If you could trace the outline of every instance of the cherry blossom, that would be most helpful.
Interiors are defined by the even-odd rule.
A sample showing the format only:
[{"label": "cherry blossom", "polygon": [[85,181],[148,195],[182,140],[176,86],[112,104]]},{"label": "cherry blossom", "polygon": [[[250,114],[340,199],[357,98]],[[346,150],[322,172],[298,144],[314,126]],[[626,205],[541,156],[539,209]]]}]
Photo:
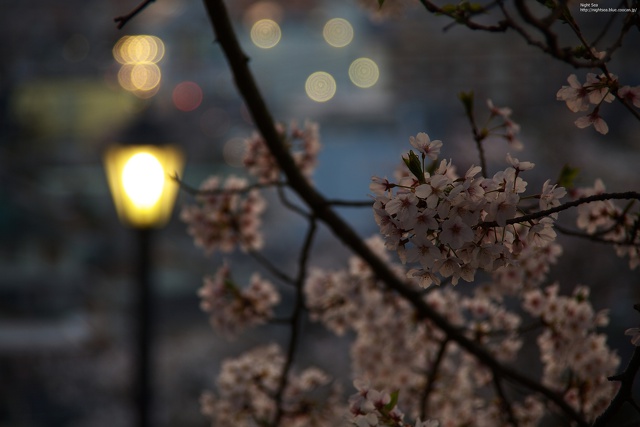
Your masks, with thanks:
[{"label": "cherry blossom", "polygon": [[640,108],[640,86],[632,87],[626,85],[619,88],[617,94],[618,96],[628,102],[634,105],[635,107]]},{"label": "cherry blossom", "polygon": [[[276,124],[277,131],[290,150],[296,164],[304,175],[309,179],[316,166],[317,156],[321,148],[317,123],[306,121],[301,129],[296,122],[292,122],[288,133],[283,124]],[[250,174],[256,177],[261,184],[273,184],[279,180],[281,172],[275,159],[271,154],[261,135],[256,132],[246,142],[246,150],[244,158],[244,165]]]},{"label": "cherry blossom", "polygon": [[[578,216],[576,222],[577,227],[590,234],[597,233],[602,238],[615,244],[614,248],[619,257],[629,257],[629,268],[634,269],[640,265],[640,233],[637,233],[637,224],[639,212],[637,207],[624,209],[610,200],[602,200],[579,205],[577,209]],[[605,193],[605,186],[601,179],[597,179],[592,187],[584,187],[576,189],[575,197],[586,197]]]},{"label": "cherry blossom", "polygon": [[429,136],[425,132],[420,132],[414,137],[409,137],[410,144],[425,156],[433,160],[437,159],[443,143],[439,140],[430,140]]},{"label": "cherry blossom", "polygon": [[599,114],[597,109],[590,114],[586,116],[582,116],[575,121],[575,125],[579,128],[585,128],[593,125],[596,131],[604,135],[608,133],[609,129],[607,123],[602,118]]},{"label": "cherry blossom", "polygon": [[575,74],[571,74],[567,80],[570,86],[564,86],[556,93],[557,100],[566,102],[568,108],[573,112],[584,111],[588,110],[590,102],[589,99],[589,91],[587,87],[580,83],[580,82]]},{"label": "cherry blossom", "polygon": [[546,210],[550,208],[555,207],[560,205],[560,199],[566,196],[567,193],[565,188],[559,187],[555,184],[552,185],[550,180],[546,180],[543,186],[541,193],[539,197],[539,206],[540,210]]},{"label": "cherry blossom", "polygon": [[542,290],[534,290],[525,295],[524,308],[535,316],[539,316],[547,328],[538,338],[538,342],[544,367],[543,382],[548,385],[564,393],[565,400],[592,420],[604,410],[608,404],[612,394],[618,386],[607,379],[619,364],[619,357],[605,345],[605,335],[595,332],[596,326],[604,326],[608,320],[606,312],[595,313],[585,297],[588,293],[588,289],[578,286],[572,296],[559,296],[559,286],[555,284]]},{"label": "cherry blossom", "polygon": [[487,106],[491,114],[489,120],[496,118],[502,119],[502,123],[496,128],[504,128],[506,133],[499,135],[506,139],[511,148],[517,151],[522,150],[524,146],[521,141],[517,139],[516,135],[520,132],[520,126],[511,119],[512,110],[508,107],[498,107],[494,105],[492,99],[487,99]]},{"label": "cherry blossom", "polygon": [[225,262],[223,266],[219,268],[215,275],[205,277],[203,286],[199,289],[198,294],[201,299],[201,309],[210,314],[210,323],[215,330],[228,337],[232,337],[247,327],[265,323],[272,315],[272,308],[280,301],[280,297],[271,283],[262,279],[256,272],[251,276],[249,285],[244,289],[239,288],[232,279],[229,264]]},{"label": "cherry blossom", "polygon": [[[535,167],[532,162],[522,161],[507,154],[506,161],[510,166],[488,178],[480,177],[481,167],[471,166],[463,177],[458,177],[451,162],[442,160],[432,174],[425,171],[419,161],[412,160],[411,151],[405,162],[410,174],[400,175],[401,183],[397,184],[374,176],[370,187],[375,194],[374,217],[385,240],[386,248],[396,251],[403,263],[419,263],[420,268],[410,268],[406,274],[424,287],[440,283],[438,276],[449,278],[454,286],[461,279],[468,282],[474,281],[476,270],[494,271],[518,262],[519,256],[527,246],[526,254],[539,250],[542,254],[553,244],[556,234],[552,227],[554,216],[527,222],[527,227],[507,228],[508,221],[517,221],[521,194],[526,191],[527,184],[521,175]],[[543,185],[542,193],[538,195],[541,207],[556,206],[567,191],[548,182]],[[533,277],[540,277],[548,268],[548,261],[532,268]],[[546,255],[527,261],[546,259]],[[486,223],[494,223],[498,226],[487,227]],[[414,139],[416,149],[418,139]]]},{"label": "cherry blossom", "polygon": [[[255,348],[234,359],[226,359],[216,380],[218,393],[208,392],[203,393],[200,400],[202,413],[211,419],[213,425],[248,427],[257,427],[269,422],[275,416],[276,408],[275,393],[279,386],[284,367],[285,359],[279,346],[275,343]],[[342,391],[325,373],[316,368],[309,368],[298,374],[290,373],[282,398],[283,414],[280,425],[284,427],[301,427],[311,425],[320,425],[329,426],[342,424],[347,411],[340,403]],[[323,404],[313,402],[313,394],[322,391],[327,394]]]},{"label": "cherry blossom", "polygon": [[635,346],[640,346],[640,328],[634,327],[636,328],[629,328],[623,333],[626,335],[631,336],[631,343]]},{"label": "cherry blossom", "polygon": [[[600,108],[603,102],[610,103],[615,99],[613,91],[618,87],[618,81],[617,76],[610,74],[605,74],[597,75],[593,73],[588,73],[584,84],[580,83],[575,74],[571,74],[568,79],[570,86],[563,86],[557,93],[557,100],[566,102],[568,108],[574,112],[587,111],[592,103],[596,107],[590,114],[580,117],[575,121],[575,125],[579,128],[584,128],[593,125],[597,132],[603,134],[607,134],[609,129],[607,124],[599,113]],[[627,86],[624,86],[624,90],[618,89],[618,97],[628,97],[630,102],[634,102],[635,92]]]},{"label": "cherry blossom", "polygon": [[258,191],[254,189],[246,191],[248,184],[247,179],[230,176],[222,183],[219,177],[211,177],[203,182],[196,197],[196,205],[186,205],[181,212],[181,218],[188,226],[187,232],[194,238],[195,244],[209,254],[217,250],[228,253],[239,247],[244,251],[256,250],[261,248],[263,244],[263,237],[260,231],[261,221],[261,215],[266,206],[265,200]]}]

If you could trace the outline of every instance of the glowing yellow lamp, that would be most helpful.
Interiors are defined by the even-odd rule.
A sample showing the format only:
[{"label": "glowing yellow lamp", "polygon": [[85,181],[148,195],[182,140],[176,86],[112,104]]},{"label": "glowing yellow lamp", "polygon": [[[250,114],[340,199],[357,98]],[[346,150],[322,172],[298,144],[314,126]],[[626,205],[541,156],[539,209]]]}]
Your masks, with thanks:
[{"label": "glowing yellow lamp", "polygon": [[165,225],[170,218],[179,185],[171,178],[181,174],[184,163],[184,158],[181,151],[176,146],[132,145],[117,145],[109,148],[106,153],[104,159],[108,182],[120,221],[137,228],[156,228]]}]

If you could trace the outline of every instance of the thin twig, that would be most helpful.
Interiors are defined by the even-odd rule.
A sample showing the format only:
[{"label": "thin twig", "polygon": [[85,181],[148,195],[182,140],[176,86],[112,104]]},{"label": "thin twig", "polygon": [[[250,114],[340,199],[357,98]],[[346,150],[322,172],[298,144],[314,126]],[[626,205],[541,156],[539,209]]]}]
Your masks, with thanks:
[{"label": "thin twig", "polygon": [[426,386],[422,393],[421,400],[422,403],[420,417],[423,420],[427,418],[428,405],[428,401],[431,394],[434,388],[436,375],[444,356],[449,341],[446,338],[441,344],[435,359],[431,366],[429,371],[426,375]]},{"label": "thin twig", "polygon": [[506,414],[508,421],[512,426],[517,427],[519,424],[515,415],[513,411],[513,408],[506,395],[504,389],[500,380],[500,376],[495,373],[492,373],[492,379],[494,387],[499,397],[502,409],[506,412]]},{"label": "thin twig", "polygon": [[144,9],[151,3],[156,0],[143,0],[139,5],[128,14],[124,15],[114,18],[114,22],[118,22],[117,29],[123,29],[124,25],[138,14]]},{"label": "thin twig", "polygon": [[283,282],[287,284],[292,285],[295,283],[295,279],[289,276],[278,268],[258,251],[249,251],[248,253],[259,263],[274,276],[278,278]]},{"label": "thin twig", "polygon": [[[455,23],[461,24],[472,30],[478,30],[490,32],[505,32],[509,26],[504,21],[500,21],[494,25],[488,25],[480,24],[470,19],[471,17],[482,12],[469,13],[465,15],[449,12],[439,7],[433,3],[427,0],[420,0],[420,3],[430,12],[434,14],[447,16],[455,21]],[[448,30],[450,26],[449,25],[444,28],[444,32]],[[495,2],[499,4],[499,1]]]},{"label": "thin twig", "polygon": [[353,208],[362,207],[368,207],[370,208],[373,204],[373,200],[364,201],[353,201],[333,199],[327,200],[327,204],[332,206],[347,207],[355,207]]},{"label": "thin twig", "polygon": [[605,244],[609,244],[623,246],[634,246],[638,245],[638,243],[628,239],[624,241],[619,241],[607,239],[598,236],[593,234],[578,232],[580,231],[571,230],[557,224],[554,224],[554,228],[564,235],[575,237],[583,238],[592,241]]},{"label": "thin twig", "polygon": [[269,183],[254,183],[241,188],[226,189],[226,188],[207,189],[205,190],[196,188],[184,182],[177,174],[174,174],[169,177],[176,182],[182,190],[191,195],[195,196],[204,195],[230,194],[243,194],[255,189],[268,189],[274,187],[281,187],[286,186],[286,183],[277,181]]},{"label": "thin twig", "polygon": [[[593,423],[592,427],[601,427],[610,426],[613,418],[621,409],[624,403],[633,402],[632,390],[635,377],[640,369],[640,347],[635,347],[634,352],[625,370],[622,373],[608,378],[611,381],[617,381],[621,383],[617,393],[605,411]],[[634,307],[640,312],[637,303]]]},{"label": "thin twig", "polygon": [[310,218],[312,214],[310,214],[301,208],[289,201],[284,191],[284,187],[278,187],[278,194],[282,204],[291,210],[306,218]]},{"label": "thin twig", "polygon": [[284,414],[284,410],[282,402],[285,389],[287,385],[289,372],[292,367],[299,338],[301,322],[301,318],[304,308],[303,284],[306,277],[307,265],[311,248],[316,230],[316,221],[311,217],[308,231],[300,254],[298,275],[295,283],[296,287],[296,293],[293,313],[291,319],[291,330],[286,359],[275,396],[276,412],[272,426],[276,427],[279,425]]},{"label": "thin twig", "polygon": [[[627,192],[617,193],[603,193],[577,199],[546,210],[539,211],[537,212],[506,220],[506,224],[513,224],[531,221],[549,216],[552,214],[560,212],[580,205],[597,201],[616,200],[632,200],[630,199],[640,200],[640,193],[631,191]],[[487,228],[500,226],[497,222],[493,221],[478,223],[479,227]]]}]

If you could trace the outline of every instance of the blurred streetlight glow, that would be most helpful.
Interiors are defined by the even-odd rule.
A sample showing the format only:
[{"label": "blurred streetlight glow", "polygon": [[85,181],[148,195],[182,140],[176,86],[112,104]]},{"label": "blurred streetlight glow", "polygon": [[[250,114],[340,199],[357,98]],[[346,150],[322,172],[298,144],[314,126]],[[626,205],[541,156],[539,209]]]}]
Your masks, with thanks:
[{"label": "blurred streetlight glow", "polygon": [[161,146],[143,145],[137,146],[118,145],[108,148],[104,159],[109,185],[119,218],[122,222],[137,228],[154,228],[163,226],[170,218],[178,188],[177,183],[169,177],[181,173],[184,161],[181,151],[176,146]]},{"label": "blurred streetlight glow", "polygon": [[147,209],[156,204],[162,194],[165,179],[163,167],[158,160],[152,154],[145,152],[140,152],[129,158],[124,167],[122,173],[122,180],[125,192],[137,209]]}]

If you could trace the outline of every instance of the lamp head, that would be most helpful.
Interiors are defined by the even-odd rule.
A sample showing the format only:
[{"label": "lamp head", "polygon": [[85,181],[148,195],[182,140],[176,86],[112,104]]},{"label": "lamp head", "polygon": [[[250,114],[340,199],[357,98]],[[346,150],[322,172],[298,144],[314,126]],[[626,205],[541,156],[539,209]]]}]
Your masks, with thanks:
[{"label": "lamp head", "polygon": [[181,173],[184,163],[184,158],[180,149],[173,145],[158,146],[152,145],[129,145],[115,145],[108,148],[104,156],[104,160],[109,186],[119,218],[124,223],[136,228],[158,228],[164,226],[170,219],[178,188],[178,184],[174,178]]}]

